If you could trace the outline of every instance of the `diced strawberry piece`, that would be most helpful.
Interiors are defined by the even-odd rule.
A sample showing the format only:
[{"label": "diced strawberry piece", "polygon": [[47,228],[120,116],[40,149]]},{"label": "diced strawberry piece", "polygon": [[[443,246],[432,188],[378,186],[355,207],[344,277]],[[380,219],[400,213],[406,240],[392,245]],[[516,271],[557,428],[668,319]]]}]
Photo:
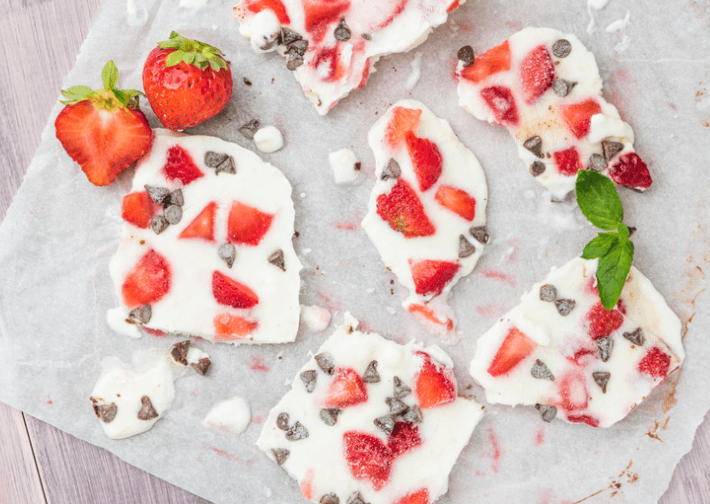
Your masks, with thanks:
[{"label": "diced strawberry piece", "polygon": [[464,68],[461,72],[462,77],[475,83],[480,83],[491,75],[500,72],[509,70],[511,66],[511,51],[507,40],[501,44],[476,57],[472,65]]},{"label": "diced strawberry piece", "polygon": [[646,353],[639,363],[638,368],[639,372],[647,374],[655,378],[665,378],[668,374],[671,361],[671,357],[660,348],[658,346],[654,346]]},{"label": "diced strawberry piece", "polygon": [[370,69],[370,61],[368,60],[365,64],[360,82],[356,88],[356,89],[360,89],[364,88],[366,84],[369,77]]},{"label": "diced strawberry piece", "polygon": [[589,363],[593,360],[597,358],[598,350],[590,348],[580,348],[574,352],[572,359],[576,364],[581,366],[585,365]]},{"label": "diced strawberry piece", "polygon": [[608,311],[598,301],[590,310],[585,317],[589,322],[589,328],[588,332],[593,340],[609,335],[623,325],[624,317],[616,308]]},{"label": "diced strawberry piece", "polygon": [[198,238],[210,241],[214,241],[214,222],[217,206],[215,202],[210,202],[199,214],[179,235],[179,239]]},{"label": "diced strawberry piece", "polygon": [[544,45],[540,45],[528,53],[521,62],[520,71],[523,90],[523,95],[525,103],[529,105],[533,103],[551,87],[555,76],[555,68],[551,57],[548,51]]},{"label": "diced strawberry piece", "polygon": [[447,8],[446,12],[448,13],[456,9],[460,6],[460,0],[454,0]]},{"label": "diced strawberry piece", "polygon": [[530,355],[536,348],[537,344],[514,326],[509,332],[491,363],[487,371],[491,376],[496,377],[506,374],[518,365],[522,361]]},{"label": "diced strawberry piece", "polygon": [[377,213],[394,230],[401,233],[407,238],[429,236],[435,233],[435,227],[428,218],[424,208],[416,193],[408,183],[400,178],[393,187],[389,194],[380,194],[377,198]]},{"label": "diced strawberry piece", "polygon": [[428,139],[420,138],[410,131],[405,134],[405,139],[409,155],[412,161],[414,169],[419,185],[421,191],[426,191],[437,181],[441,174],[443,165],[443,158],[436,144]]},{"label": "diced strawberry piece", "polygon": [[303,5],[305,12],[305,29],[309,32],[316,41],[320,41],[331,24],[338,22],[350,6],[349,0],[304,0]]},{"label": "diced strawberry piece", "polygon": [[334,373],[334,377],[326,397],[326,406],[338,408],[343,408],[361,403],[367,401],[368,397],[366,385],[359,374],[354,370],[350,368],[337,368]]},{"label": "diced strawberry piece", "polygon": [[412,109],[399,106],[392,109],[392,117],[387,126],[385,132],[385,138],[388,144],[394,149],[398,148],[408,132],[413,132],[417,127],[420,121],[422,110],[418,109]]},{"label": "diced strawberry piece", "polygon": [[163,172],[168,180],[172,180],[179,179],[184,186],[204,175],[201,170],[196,166],[189,153],[177,145],[170,148],[167,153],[167,161],[163,168]]},{"label": "diced strawberry piece", "polygon": [[213,271],[212,290],[215,300],[220,304],[240,309],[248,309],[258,304],[259,300],[258,296],[247,286],[225,275],[218,271]]},{"label": "diced strawberry piece", "polygon": [[464,190],[452,186],[442,185],[437,191],[435,197],[438,203],[444,207],[452,211],[467,220],[472,221],[475,216],[476,200]]},{"label": "diced strawberry piece", "polygon": [[425,260],[413,264],[409,263],[415,285],[416,293],[420,295],[431,295],[436,296],[440,295],[444,288],[453,279],[461,264],[444,261]]},{"label": "diced strawberry piece", "polygon": [[390,451],[381,439],[372,435],[355,431],[348,431],[343,436],[346,461],[349,469],[354,478],[358,479],[369,480],[375,491],[378,491],[389,482],[392,462],[392,455]]},{"label": "diced strawberry piece", "polygon": [[[326,82],[330,82],[339,81],[344,75],[347,70],[346,66],[342,62],[339,56],[339,49],[338,45],[333,47],[323,47],[315,50],[317,51],[310,64],[315,68],[317,68],[320,78]],[[327,73],[325,73],[324,67],[327,67]]]},{"label": "diced strawberry piece", "polygon": [[170,290],[171,282],[171,270],[168,261],[161,255],[152,249],[143,255],[133,269],[126,277],[122,286],[122,296],[125,305],[130,308],[153,303],[159,300]]},{"label": "diced strawberry piece", "polygon": [[452,370],[447,367],[434,362],[429,354],[422,352],[416,352],[424,361],[416,377],[415,391],[421,409],[426,409],[450,403],[455,400],[457,387],[456,380]]},{"label": "diced strawberry piece", "polygon": [[235,244],[248,245],[258,245],[262,238],[268,231],[275,215],[268,214],[250,206],[235,201],[232,204],[228,219],[228,241]]},{"label": "diced strawberry piece", "polygon": [[574,423],[584,423],[593,427],[598,427],[600,422],[595,418],[590,415],[568,415],[567,418],[568,421]]},{"label": "diced strawberry piece", "polygon": [[128,194],[122,198],[122,218],[126,221],[140,228],[145,229],[149,227],[152,218],[154,214],[154,204],[150,196],[147,191],[141,191]]},{"label": "diced strawberry piece", "polygon": [[560,380],[559,389],[561,400],[561,407],[568,411],[576,411],[586,409],[588,404],[588,395],[584,375],[578,372],[569,372]]},{"label": "diced strawberry piece", "polygon": [[445,316],[443,318],[428,306],[420,304],[410,304],[407,310],[416,317],[421,317],[425,322],[429,322],[440,325],[445,327],[447,331],[452,331],[454,328],[454,322],[449,318]]},{"label": "diced strawberry piece", "polygon": [[246,9],[255,14],[267,9],[272,11],[277,17],[281,25],[290,25],[290,20],[286,8],[280,0],[245,0],[242,5]]},{"label": "diced strawberry piece", "polygon": [[258,322],[249,320],[229,313],[223,313],[216,315],[213,321],[216,335],[216,340],[221,340],[225,341],[238,340],[252,333],[258,326]]},{"label": "diced strawberry piece", "polygon": [[422,441],[419,435],[419,428],[414,424],[403,422],[397,422],[394,427],[390,436],[389,436],[387,445],[391,452],[394,459],[410,450],[422,444]]},{"label": "diced strawberry piece", "polygon": [[573,133],[576,138],[580,139],[587,136],[589,132],[591,123],[591,116],[601,113],[601,107],[596,100],[590,98],[586,100],[575,104],[563,105],[560,107],[562,116],[569,130]]},{"label": "diced strawberry piece", "polygon": [[609,170],[608,174],[610,179],[617,184],[640,189],[646,189],[650,187],[652,183],[652,179],[648,167],[638,155],[634,152],[630,152],[621,156],[618,160]]},{"label": "diced strawberry piece", "polygon": [[158,329],[154,329],[143,326],[141,328],[142,331],[155,337],[163,337],[168,336],[166,335],[168,334],[163,331]]},{"label": "diced strawberry piece", "polygon": [[[394,504],[431,504],[431,501],[429,499],[429,494],[428,489],[424,488],[408,494],[401,498],[397,500]],[[458,0],[456,2],[458,5]]]},{"label": "diced strawberry piece", "polygon": [[512,92],[509,88],[501,86],[491,86],[481,90],[481,96],[494,114],[496,120],[500,125],[507,126],[514,126],[518,124],[519,119],[514,97]]},{"label": "diced strawberry piece", "polygon": [[575,176],[580,169],[584,169],[580,161],[579,155],[575,147],[570,147],[570,148],[553,153],[554,160],[561,174],[567,176]]}]

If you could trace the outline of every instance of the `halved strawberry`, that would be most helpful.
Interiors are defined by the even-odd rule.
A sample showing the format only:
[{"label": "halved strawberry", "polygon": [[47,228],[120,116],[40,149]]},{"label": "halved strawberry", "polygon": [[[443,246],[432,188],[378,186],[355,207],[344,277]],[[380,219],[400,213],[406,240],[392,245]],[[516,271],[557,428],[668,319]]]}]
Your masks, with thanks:
[{"label": "halved strawberry", "polygon": [[569,130],[573,133],[576,138],[580,139],[587,136],[589,132],[591,123],[591,116],[601,113],[601,107],[597,101],[591,98],[578,103],[565,105],[560,106],[562,116]]},{"label": "halved strawberry", "polygon": [[398,148],[408,132],[413,132],[419,124],[422,110],[418,109],[413,109],[399,106],[392,109],[392,117],[386,127],[385,134],[385,138],[388,144],[394,149]]},{"label": "halved strawberry", "polygon": [[237,308],[248,309],[258,304],[259,300],[258,296],[247,286],[225,275],[218,271],[214,271],[212,281],[212,290],[215,300],[220,304]]},{"label": "halved strawberry", "polygon": [[590,310],[586,315],[589,325],[588,333],[594,340],[608,335],[623,325],[624,317],[616,308],[608,311],[598,301]]},{"label": "halved strawberry", "polygon": [[232,203],[228,219],[228,235],[227,240],[232,243],[237,244],[254,246],[259,244],[263,237],[268,231],[271,225],[274,215],[263,212],[255,208],[236,201]]},{"label": "halved strawberry", "polygon": [[553,153],[554,160],[561,174],[567,176],[575,176],[580,169],[584,169],[580,161],[579,155],[575,147],[570,147],[570,148]]},{"label": "halved strawberry", "polygon": [[148,228],[155,212],[154,203],[147,191],[141,191],[128,194],[122,198],[122,218],[126,221],[140,228]]},{"label": "halved strawberry", "polygon": [[339,21],[345,12],[350,6],[350,0],[304,0],[303,5],[305,13],[305,28],[316,42],[320,41],[325,33],[329,29],[330,25]]},{"label": "halved strawberry", "polygon": [[436,231],[434,226],[428,218],[424,208],[416,193],[407,182],[400,178],[395,184],[389,194],[380,194],[377,198],[377,213],[394,230],[401,233],[407,238],[433,235]]},{"label": "halved strawberry", "polygon": [[481,95],[484,100],[493,113],[498,124],[505,126],[514,126],[518,124],[519,118],[515,101],[512,91],[508,88],[503,86],[491,86],[481,90]]},{"label": "halved strawberry", "polygon": [[410,267],[415,285],[416,293],[420,295],[429,295],[438,296],[453,278],[460,267],[460,264],[447,261],[424,260],[413,264],[410,259]]},{"label": "halved strawberry", "polygon": [[586,381],[583,374],[579,372],[573,371],[563,376],[559,383],[559,391],[561,399],[561,407],[568,411],[576,411],[586,409],[588,404],[588,394],[586,386]]},{"label": "halved strawberry", "polygon": [[648,167],[640,157],[634,152],[630,152],[621,156],[618,160],[609,170],[608,175],[611,180],[618,184],[633,188],[642,189],[646,189],[650,187],[652,183],[652,179]]},{"label": "halved strawberry", "polygon": [[658,346],[655,346],[649,349],[638,365],[639,372],[647,374],[655,378],[665,378],[668,374],[671,361],[671,357],[667,354]]},{"label": "halved strawberry", "polygon": [[284,4],[279,0],[246,0],[240,5],[247,10],[255,14],[267,9],[272,11],[277,17],[281,25],[289,25],[291,22]]},{"label": "halved strawberry", "polygon": [[221,313],[216,315],[213,321],[215,330],[216,340],[228,341],[241,339],[250,334],[258,327],[258,322],[254,321],[228,313]]},{"label": "halved strawberry", "polygon": [[182,239],[193,238],[203,239],[209,241],[214,241],[214,222],[217,206],[215,202],[210,202],[200,213],[180,234],[178,238]]},{"label": "halved strawberry", "polygon": [[471,66],[463,68],[461,72],[462,77],[475,83],[479,83],[495,73],[509,70],[511,66],[511,51],[507,40],[498,46],[492,48],[475,58],[474,62]]},{"label": "halved strawberry", "polygon": [[358,372],[350,368],[337,368],[334,373],[334,376],[327,394],[325,403],[326,407],[343,408],[366,402],[368,398],[367,387]]},{"label": "halved strawberry", "polygon": [[473,220],[475,216],[476,200],[464,190],[452,186],[442,185],[437,191],[435,197],[439,204],[469,221]]},{"label": "halved strawberry", "polygon": [[525,103],[529,105],[533,103],[551,87],[555,76],[555,68],[551,57],[547,49],[544,45],[540,45],[528,53],[521,62],[520,69],[521,80],[523,89],[523,95]]},{"label": "halved strawberry", "polygon": [[[431,504],[429,497],[428,489],[422,487],[422,489],[412,492],[397,500],[394,504]],[[457,5],[459,0],[456,0]]]},{"label": "halved strawberry", "polygon": [[436,144],[428,139],[418,137],[410,131],[405,134],[405,139],[408,152],[413,164],[415,174],[421,191],[426,191],[437,181],[441,174],[443,165],[443,158]]},{"label": "halved strawberry", "polygon": [[584,423],[593,427],[598,427],[600,423],[598,419],[590,415],[582,414],[584,415],[568,415],[567,418],[568,421],[574,423]]},{"label": "halved strawberry", "polygon": [[354,478],[370,481],[375,491],[378,491],[389,482],[393,458],[390,451],[381,439],[372,435],[355,431],[347,431],[343,436],[345,456],[349,469]]},{"label": "halved strawberry", "polygon": [[197,167],[189,153],[177,144],[168,150],[166,163],[163,167],[163,172],[167,179],[172,181],[177,179],[181,181],[184,186],[201,177],[205,174]]},{"label": "halved strawberry", "polygon": [[514,326],[508,333],[497,353],[493,359],[487,371],[491,376],[496,377],[506,374],[518,365],[522,361],[530,355],[536,348],[537,344]]},{"label": "halved strawberry", "polygon": [[126,277],[122,286],[122,295],[124,303],[128,308],[154,303],[159,300],[170,290],[171,282],[171,271],[169,263],[162,255],[151,249],[142,256],[132,270]]},{"label": "halved strawberry", "polygon": [[426,409],[450,403],[454,401],[456,397],[457,385],[455,377],[451,369],[438,363],[433,361],[430,355],[424,352],[416,352],[424,361],[416,377],[415,392],[421,409]]},{"label": "halved strawberry", "polygon": [[415,424],[404,422],[397,422],[394,427],[388,439],[387,445],[391,452],[394,459],[410,450],[422,444],[418,428]]}]

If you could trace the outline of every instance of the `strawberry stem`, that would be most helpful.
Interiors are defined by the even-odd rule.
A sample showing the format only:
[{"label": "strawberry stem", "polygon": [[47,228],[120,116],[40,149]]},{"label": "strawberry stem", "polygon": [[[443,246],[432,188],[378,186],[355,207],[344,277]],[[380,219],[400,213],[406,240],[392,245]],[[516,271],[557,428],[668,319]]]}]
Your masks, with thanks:
[{"label": "strawberry stem", "polygon": [[179,64],[183,62],[189,65],[195,66],[201,70],[206,70],[208,66],[217,73],[222,69],[229,71],[226,61],[221,56],[222,52],[218,49],[206,43],[186,38],[174,31],[172,31],[169,40],[160,42],[157,45],[163,49],[175,49],[167,57],[165,63],[168,68]]}]

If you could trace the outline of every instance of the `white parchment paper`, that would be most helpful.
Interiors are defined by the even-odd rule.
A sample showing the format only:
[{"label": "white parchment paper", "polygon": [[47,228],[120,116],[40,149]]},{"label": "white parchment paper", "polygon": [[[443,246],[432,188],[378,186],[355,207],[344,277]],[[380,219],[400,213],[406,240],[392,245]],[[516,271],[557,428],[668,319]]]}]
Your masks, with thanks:
[{"label": "white parchment paper", "polygon": [[[635,265],[651,280],[687,325],[685,367],[661,386],[623,422],[605,430],[561,423],[543,424],[534,409],[490,406],[452,473],[446,503],[654,503],[664,491],[680,457],[689,450],[696,429],[710,405],[709,293],[703,292],[710,253],[710,127],[710,11],[698,3],[612,0],[604,10],[592,11],[597,31],[587,33],[590,17],[583,0],[469,0],[416,51],[421,53],[421,77],[410,93],[405,88],[415,53],[384,58],[365,89],[352,94],[325,117],[320,117],[277,55],[254,55],[231,16],[232,2],[211,0],[186,9],[176,0],[136,0],[132,15],[123,1],[105,2],[65,84],[100,86],[100,68],[112,58],[120,70],[122,88],[141,88],[140,73],[147,53],[173,30],[222,48],[231,62],[236,85],[233,97],[223,114],[187,132],[213,135],[255,149],[236,129],[251,118],[280,127],[287,141],[284,150],[263,157],[281,169],[293,185],[297,216],[295,247],[304,265],[301,303],[327,306],[338,324],[348,309],[368,328],[401,342],[413,339],[436,342],[399,307],[406,293],[386,270],[359,225],[374,179],[373,157],[366,144],[366,130],[393,102],[409,96],[423,101],[438,115],[449,120],[462,141],[479,157],[489,181],[488,225],[493,241],[474,272],[454,289],[451,302],[458,316],[462,342],[447,349],[455,361],[460,390],[483,401],[483,394],[466,372],[478,336],[551,269],[580,254],[585,243],[596,234],[571,203],[551,204],[518,159],[513,142],[504,130],[480,123],[458,106],[453,75],[456,50],[469,43],[480,53],[526,26],[548,26],[577,34],[596,55],[605,83],[605,93],[636,131],[636,149],[651,167],[655,185],[643,195],[620,188],[626,223],[637,228]],[[298,485],[254,447],[262,422],[306,358],[328,335],[302,329],[295,344],[242,348],[204,343],[197,344],[212,356],[213,366],[207,378],[191,374],[176,382],[176,400],[165,416],[147,433],[117,442],[106,438],[88,400],[103,358],[114,354],[127,362],[138,348],[169,348],[174,339],[146,337],[136,341],[112,332],[105,322],[106,310],[116,305],[107,265],[118,244],[121,196],[130,189],[130,170],[109,188],[92,187],[54,138],[53,121],[61,106],[57,104],[32,164],[0,230],[0,400],[112,452],[132,464],[215,502],[301,502]],[[241,436],[232,436],[208,430],[200,423],[213,404],[236,394],[250,401],[254,421]],[[364,181],[358,186],[335,186],[327,152],[351,147],[363,163]],[[629,11],[629,24],[614,32],[604,29]],[[155,128],[158,124],[144,100],[143,108]]]}]

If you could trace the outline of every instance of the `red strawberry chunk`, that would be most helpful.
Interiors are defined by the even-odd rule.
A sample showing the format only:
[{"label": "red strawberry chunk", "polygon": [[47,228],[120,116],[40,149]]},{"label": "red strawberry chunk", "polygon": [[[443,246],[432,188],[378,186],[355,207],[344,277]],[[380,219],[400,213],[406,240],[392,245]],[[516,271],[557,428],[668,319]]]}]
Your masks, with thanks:
[{"label": "red strawberry chunk", "polygon": [[392,117],[385,130],[385,138],[388,144],[394,149],[398,148],[408,132],[413,132],[419,124],[422,111],[418,109],[412,109],[399,106],[392,109]]},{"label": "red strawberry chunk", "polygon": [[456,9],[460,6],[460,1],[458,0],[454,0],[449,6],[446,11],[448,13]]},{"label": "red strawberry chunk", "polygon": [[182,239],[193,238],[203,239],[209,241],[214,241],[214,224],[215,214],[217,206],[215,202],[210,202],[199,214],[180,234],[178,238]]},{"label": "red strawberry chunk", "polygon": [[377,198],[377,213],[394,230],[401,233],[407,238],[427,236],[433,235],[436,231],[434,226],[428,218],[424,208],[416,193],[408,183],[400,178],[393,187],[389,194],[380,194]]},{"label": "red strawberry chunk", "polygon": [[423,321],[439,325],[445,327],[447,331],[453,331],[454,327],[454,322],[449,318],[442,314],[439,314],[427,306],[422,304],[415,304],[417,303],[409,305],[408,310],[411,313],[416,317],[421,317]]},{"label": "red strawberry chunk", "polygon": [[591,116],[601,113],[601,107],[596,100],[590,98],[586,100],[575,104],[563,105],[560,107],[562,116],[569,130],[573,133],[576,138],[580,139],[587,136],[589,132],[591,123]]},{"label": "red strawberry chunk", "polygon": [[601,303],[596,303],[585,316],[589,323],[589,328],[588,332],[593,340],[606,336],[617,330],[623,324],[624,318],[621,312],[616,309],[608,311],[603,307]]},{"label": "red strawberry chunk", "polygon": [[412,265],[410,260],[410,267],[415,285],[416,293],[420,295],[430,295],[437,296],[441,294],[446,285],[451,281],[460,267],[460,264],[446,261],[425,260],[416,263]]},{"label": "red strawberry chunk", "polygon": [[441,174],[443,165],[443,158],[436,144],[428,139],[420,138],[410,131],[405,134],[405,139],[409,155],[412,161],[414,169],[419,185],[421,191],[426,191],[437,181]]},{"label": "red strawberry chunk", "polygon": [[[345,74],[347,68],[342,62],[339,57],[339,46],[333,47],[325,47],[318,49],[312,60],[311,64],[314,68],[318,68],[319,76],[320,74],[323,81],[330,82],[339,81]],[[323,67],[328,68],[328,73],[325,75]]]},{"label": "red strawberry chunk", "polygon": [[511,53],[507,39],[505,42],[476,57],[474,62],[471,66],[464,68],[461,72],[462,77],[475,83],[480,83],[491,75],[500,72],[509,70],[511,66]]},{"label": "red strawberry chunk", "polygon": [[305,28],[317,42],[321,40],[331,24],[338,22],[350,6],[349,0],[304,0],[303,4],[305,12]]},{"label": "red strawberry chunk", "polygon": [[421,352],[416,353],[423,358],[424,362],[416,377],[415,391],[421,409],[426,409],[450,403],[454,401],[456,396],[457,386],[456,380],[452,371],[447,367],[434,362],[428,353]]},{"label": "red strawberry chunk", "polygon": [[464,190],[452,186],[442,185],[437,191],[435,197],[439,204],[469,221],[473,220],[475,216],[476,200]]},{"label": "red strawberry chunk", "polygon": [[640,189],[646,189],[650,187],[652,183],[652,179],[648,167],[638,155],[634,152],[630,152],[621,156],[618,160],[609,170],[609,178],[617,184]]},{"label": "red strawberry chunk", "polygon": [[500,125],[507,126],[517,126],[519,119],[517,108],[512,91],[508,88],[503,86],[491,86],[481,90],[481,95],[484,100],[493,113],[496,120]]},{"label": "red strawberry chunk", "polygon": [[350,471],[354,478],[358,479],[369,480],[375,491],[378,491],[389,482],[391,467],[393,459],[390,451],[381,439],[372,435],[355,431],[350,431],[343,434],[345,457]]},{"label": "red strawberry chunk", "polygon": [[267,9],[272,11],[277,17],[281,25],[290,25],[290,20],[286,8],[280,0],[245,0],[242,6],[249,11],[255,14]]},{"label": "red strawberry chunk", "polygon": [[496,377],[508,373],[533,352],[536,348],[537,344],[514,326],[509,332],[491,363],[487,371],[491,376]]},{"label": "red strawberry chunk", "polygon": [[648,351],[638,364],[638,372],[647,374],[654,378],[665,378],[668,374],[671,361],[671,357],[660,348],[658,346],[654,346]]},{"label": "red strawberry chunk", "polygon": [[171,270],[168,261],[161,255],[152,249],[143,255],[133,269],[126,277],[122,286],[122,296],[125,305],[130,308],[153,303],[159,300],[170,290],[171,282]]},{"label": "red strawberry chunk", "polygon": [[414,424],[403,422],[396,422],[392,432],[388,439],[387,445],[392,454],[393,458],[396,458],[410,450],[422,444],[422,441],[419,435],[419,428]]},{"label": "red strawberry chunk", "polygon": [[205,176],[195,164],[190,154],[181,147],[177,145],[170,148],[167,153],[167,161],[163,168],[164,174],[168,180],[172,180],[179,179],[184,186],[200,177]]},{"label": "red strawberry chunk", "polygon": [[247,286],[225,275],[218,271],[213,271],[212,290],[214,298],[219,304],[239,309],[248,309],[258,304],[259,300],[258,296]]},{"label": "red strawberry chunk", "polygon": [[252,333],[258,326],[258,322],[254,321],[228,313],[222,313],[215,316],[213,321],[215,330],[216,340],[227,341],[239,340]]},{"label": "red strawberry chunk", "polygon": [[555,67],[548,51],[544,45],[540,45],[528,53],[522,61],[520,68],[521,79],[523,88],[523,95],[525,103],[529,105],[533,103],[551,87],[555,76]]},{"label": "red strawberry chunk", "polygon": [[262,238],[268,231],[272,222],[274,215],[263,212],[253,207],[235,201],[232,204],[228,219],[228,241],[235,244],[251,245],[253,246],[258,245]]},{"label": "red strawberry chunk", "polygon": [[429,494],[428,489],[424,488],[408,494],[401,498],[397,500],[394,504],[431,504],[431,501],[429,499]]},{"label": "red strawberry chunk", "polygon": [[561,407],[568,411],[575,411],[587,409],[588,404],[588,395],[586,385],[586,381],[583,374],[576,372],[569,372],[560,380],[559,391],[561,399]]},{"label": "red strawberry chunk", "polygon": [[326,397],[326,406],[338,408],[343,408],[366,402],[368,398],[367,389],[366,385],[359,374],[354,370],[350,368],[337,368],[334,373],[334,377]]},{"label": "red strawberry chunk", "polygon": [[575,176],[579,170],[583,168],[577,150],[573,147],[553,153],[554,160],[561,174],[567,176]]},{"label": "red strawberry chunk", "polygon": [[584,423],[593,427],[598,427],[600,423],[598,419],[590,415],[582,414],[584,415],[568,415],[567,418],[568,421],[574,423]]},{"label": "red strawberry chunk", "polygon": [[147,191],[141,191],[128,194],[122,198],[122,218],[126,221],[140,228],[145,229],[149,227],[152,218],[155,212],[154,208],[154,204],[150,196]]}]

